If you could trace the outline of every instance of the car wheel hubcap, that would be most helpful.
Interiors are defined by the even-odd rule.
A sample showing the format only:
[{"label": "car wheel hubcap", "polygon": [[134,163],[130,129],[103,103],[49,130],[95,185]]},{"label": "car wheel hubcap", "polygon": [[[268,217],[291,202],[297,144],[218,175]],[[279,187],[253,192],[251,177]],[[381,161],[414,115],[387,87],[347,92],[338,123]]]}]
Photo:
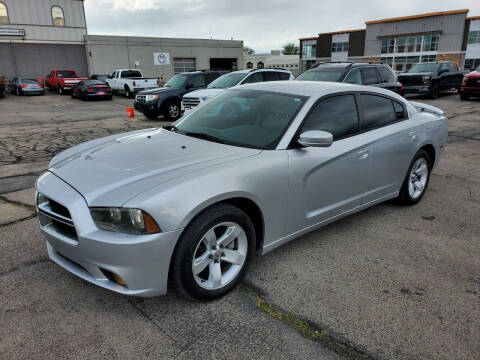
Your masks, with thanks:
[{"label": "car wheel hubcap", "polygon": [[177,106],[173,104],[169,106],[169,114],[172,118],[176,118],[178,116],[179,110]]},{"label": "car wheel hubcap", "polygon": [[428,164],[425,158],[418,158],[412,167],[409,177],[409,194],[412,199],[416,199],[420,197],[424,190],[428,179]]},{"label": "car wheel hubcap", "polygon": [[236,278],[240,272],[246,259],[248,248],[248,243],[247,236],[243,228],[239,224],[232,222],[224,222],[214,226],[203,235],[194,252],[192,264],[192,269],[195,281],[201,287],[208,290],[215,290],[224,287]]}]

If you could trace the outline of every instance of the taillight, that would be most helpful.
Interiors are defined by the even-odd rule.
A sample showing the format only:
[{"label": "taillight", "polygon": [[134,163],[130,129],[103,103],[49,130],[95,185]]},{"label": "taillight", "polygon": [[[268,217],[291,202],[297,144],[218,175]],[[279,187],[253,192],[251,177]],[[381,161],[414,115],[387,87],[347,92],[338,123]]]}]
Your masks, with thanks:
[{"label": "taillight", "polygon": [[88,87],[87,92],[93,92],[96,90],[93,88],[89,88]]},{"label": "taillight", "polygon": [[136,86],[136,82],[134,80],[133,82],[133,86]]},{"label": "taillight", "polygon": [[29,86],[26,84],[21,84],[20,86],[21,88],[25,88]]},{"label": "taillight", "polygon": [[111,88],[109,87],[106,88],[107,91],[111,91]]}]

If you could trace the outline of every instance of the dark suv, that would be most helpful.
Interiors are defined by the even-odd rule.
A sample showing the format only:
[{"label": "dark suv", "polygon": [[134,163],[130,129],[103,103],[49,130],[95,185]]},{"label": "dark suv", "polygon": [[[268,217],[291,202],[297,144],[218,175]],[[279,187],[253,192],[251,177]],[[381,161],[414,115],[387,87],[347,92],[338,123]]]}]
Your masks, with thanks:
[{"label": "dark suv", "polygon": [[168,81],[163,88],[149,90],[138,93],[135,98],[134,107],[137,111],[142,112],[148,119],[154,119],[163,114],[167,120],[174,121],[181,117],[181,104],[182,96],[187,93],[196,90],[206,88],[208,84],[228,71],[220,71],[206,70],[204,71],[195,71],[177,74]]},{"label": "dark suv", "polygon": [[384,88],[395,92],[403,96],[403,90],[402,85],[398,80],[396,75],[388,65],[382,64],[361,63],[343,62],[326,62],[318,64],[314,67],[298,76],[295,80],[306,81],[319,81],[342,82],[363,85],[370,85]]}]

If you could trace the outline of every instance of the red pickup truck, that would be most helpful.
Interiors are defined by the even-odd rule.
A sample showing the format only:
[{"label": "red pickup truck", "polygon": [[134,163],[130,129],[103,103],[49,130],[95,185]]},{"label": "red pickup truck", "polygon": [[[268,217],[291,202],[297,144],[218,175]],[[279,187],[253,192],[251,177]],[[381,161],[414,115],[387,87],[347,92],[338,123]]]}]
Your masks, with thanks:
[{"label": "red pickup truck", "polygon": [[45,81],[48,86],[50,90],[56,90],[61,95],[72,90],[75,85],[79,82],[84,80],[88,80],[88,78],[80,78],[74,70],[52,70],[48,76],[46,77]]}]

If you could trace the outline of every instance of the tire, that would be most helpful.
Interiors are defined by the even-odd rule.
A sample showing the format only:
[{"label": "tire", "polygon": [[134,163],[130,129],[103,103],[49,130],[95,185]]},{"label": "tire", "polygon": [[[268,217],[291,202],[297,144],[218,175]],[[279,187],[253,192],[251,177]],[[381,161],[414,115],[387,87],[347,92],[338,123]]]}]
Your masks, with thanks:
[{"label": "tire", "polygon": [[148,112],[143,115],[149,119],[154,120],[158,118],[158,114],[156,113],[148,113]]},{"label": "tire", "polygon": [[434,99],[438,98],[440,91],[439,83],[437,82],[436,82],[432,84],[432,88],[430,96],[433,100]]},{"label": "tire", "polygon": [[19,89],[17,87],[15,91],[15,92],[17,96],[21,96],[21,93]]},{"label": "tire", "polygon": [[164,110],[163,114],[168,121],[174,121],[178,120],[181,116],[181,108],[178,102],[172,101],[168,101],[164,106]]},{"label": "tire", "polygon": [[64,91],[62,87],[59,87],[58,90],[59,95],[64,95]]},{"label": "tire", "polygon": [[[185,295],[198,300],[210,300],[223,296],[235,287],[243,278],[254,255],[256,238],[254,227],[252,222],[248,216],[238,208],[228,204],[219,204],[206,210],[196,217],[187,227],[179,239],[173,258],[173,275],[176,285]],[[226,237],[231,239],[224,248],[218,245],[222,236],[233,232],[234,236]],[[194,265],[198,269],[194,272]],[[207,242],[207,236],[211,241]],[[210,244],[216,244],[213,248]]]},{"label": "tire", "polygon": [[470,96],[469,95],[460,93],[460,99],[466,101],[464,100],[469,100],[470,98]]},{"label": "tire", "polygon": [[[427,189],[430,177],[432,166],[431,160],[429,155],[425,150],[421,149],[415,155],[409,167],[400,191],[398,198],[399,203],[410,206],[419,202],[424,195]],[[421,175],[420,179],[414,181],[412,178],[415,174],[417,177]],[[419,171],[423,165],[425,166],[424,170]],[[421,187],[421,191],[419,191],[419,186]],[[416,182],[416,186],[412,185]]]},{"label": "tire", "polygon": [[125,91],[126,97],[130,99],[130,98],[134,97],[132,95],[132,93],[128,86],[126,88],[125,86]]},{"label": "tire", "polygon": [[106,99],[111,101],[112,100],[112,96],[108,96]]}]

